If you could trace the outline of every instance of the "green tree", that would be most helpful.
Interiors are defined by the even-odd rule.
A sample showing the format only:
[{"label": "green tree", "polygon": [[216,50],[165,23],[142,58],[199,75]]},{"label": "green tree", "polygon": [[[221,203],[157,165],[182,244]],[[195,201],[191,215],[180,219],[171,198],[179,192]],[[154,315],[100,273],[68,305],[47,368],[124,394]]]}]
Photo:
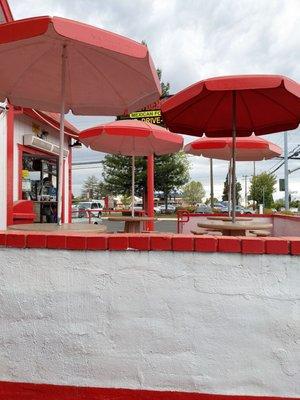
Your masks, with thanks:
[{"label": "green tree", "polygon": [[273,194],[275,190],[276,178],[273,174],[269,174],[265,172],[260,174],[253,177],[251,181],[250,194],[250,198],[258,204],[264,204],[264,207],[270,208],[273,202]]},{"label": "green tree", "polygon": [[[160,156],[155,156],[154,180],[155,190],[164,192],[165,204],[167,208],[168,197],[171,192],[181,187],[189,181],[189,164],[185,153],[181,152],[176,154],[171,154]],[[125,196],[129,196],[131,192],[132,170],[131,161],[131,157],[115,155],[106,155],[103,161],[103,175],[105,190],[112,194],[120,194]],[[145,198],[147,187],[147,157],[135,157],[135,193],[139,196]],[[162,92],[162,97],[169,95],[170,83],[165,83],[161,80],[162,76],[162,71],[157,68],[157,72],[161,84]],[[142,41],[142,44],[147,45],[145,41]]]},{"label": "green tree", "polygon": [[165,207],[167,210],[168,198],[171,192],[182,187],[184,185],[189,181],[189,164],[187,156],[184,152],[179,152],[174,154],[159,156],[155,157],[155,162],[154,185],[156,191],[161,191],[164,193]]},{"label": "green tree", "polygon": [[[224,185],[222,199],[224,201],[228,201],[229,183],[229,175],[227,172],[226,178],[224,182]],[[236,181],[236,202],[238,205],[241,197],[240,193],[242,189],[241,183]]]},{"label": "green tree", "polygon": [[129,207],[131,204],[132,200],[131,196],[127,196],[123,195],[121,198],[121,200],[122,204],[126,207],[124,208],[129,208]]},{"label": "green tree", "polygon": [[289,204],[291,208],[298,208],[299,210],[300,201],[298,200],[291,200]]},{"label": "green tree", "polygon": [[[104,187],[107,192],[116,195],[121,195],[128,196],[131,194],[132,176],[132,158],[118,155],[111,155],[107,154],[102,162],[103,166],[103,173]],[[143,157],[135,157],[135,192],[137,196],[143,196],[146,182],[146,159]]]},{"label": "green tree", "polygon": [[[154,180],[155,190],[164,192],[165,200],[172,191],[182,187],[189,179],[189,166],[186,154],[182,152],[173,154],[155,157]],[[103,166],[103,172],[104,186],[109,193],[116,195],[120,194],[127,196],[131,195],[132,174],[131,157],[115,155],[106,155],[102,162]],[[145,193],[147,184],[147,159],[143,157],[136,157],[135,189],[135,193],[142,198]]]},{"label": "green tree", "polygon": [[272,208],[274,208],[278,211],[280,211],[280,209],[285,207],[285,203],[284,199],[279,199],[275,201],[272,204]]},{"label": "green tree", "polygon": [[162,70],[158,68],[157,69],[157,74],[159,78],[161,86],[162,92],[161,98],[168,96],[169,95],[170,87],[170,83],[168,82],[166,83],[162,81]]},{"label": "green tree", "polygon": [[97,178],[93,175],[91,176],[90,176],[84,181],[82,189],[82,196],[87,199],[94,199],[98,197],[99,193],[99,182]]},{"label": "green tree", "polygon": [[[211,198],[210,197],[206,199],[205,202],[206,205],[210,205],[211,203]],[[215,197],[214,196],[213,201],[214,205],[215,203],[219,203],[219,200]]]},{"label": "green tree", "polygon": [[[170,84],[169,82],[165,83],[161,80],[162,78],[162,70],[159,68],[156,69],[160,82],[162,91],[162,93],[161,97],[169,96]],[[147,42],[143,40],[142,41],[141,43],[146,46],[147,46]]]},{"label": "green tree", "polygon": [[187,203],[190,205],[194,205],[198,203],[202,202],[203,198],[205,195],[205,191],[201,182],[195,181],[191,181],[183,187],[182,193],[182,197],[185,201]]}]

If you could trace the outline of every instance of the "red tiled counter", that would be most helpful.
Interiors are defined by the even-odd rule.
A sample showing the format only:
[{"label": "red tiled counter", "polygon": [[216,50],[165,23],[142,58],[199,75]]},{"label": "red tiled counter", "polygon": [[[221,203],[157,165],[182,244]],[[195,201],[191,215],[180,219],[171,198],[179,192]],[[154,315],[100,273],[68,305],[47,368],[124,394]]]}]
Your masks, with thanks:
[{"label": "red tiled counter", "polygon": [[300,255],[300,237],[228,237],[226,236],[214,237],[207,235],[198,236],[185,234],[153,234],[149,233],[141,234],[81,234],[73,232],[68,234],[62,233],[46,233],[11,231],[2,231],[0,234],[0,246],[12,248],[41,248],[56,249],[79,250],[97,250],[124,251],[128,250],[149,251],[199,252],[239,253],[248,254],[283,254]]}]

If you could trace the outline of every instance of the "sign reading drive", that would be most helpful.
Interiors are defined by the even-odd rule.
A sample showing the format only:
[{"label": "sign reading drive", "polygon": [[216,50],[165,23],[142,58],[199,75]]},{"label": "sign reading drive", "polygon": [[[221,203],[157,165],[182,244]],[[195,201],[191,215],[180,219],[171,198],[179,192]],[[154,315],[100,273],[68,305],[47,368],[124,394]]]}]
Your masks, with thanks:
[{"label": "sign reading drive", "polygon": [[124,115],[120,116],[117,117],[118,120],[131,119],[136,119],[154,124],[161,125],[159,126],[164,126],[163,118],[162,117],[160,108],[162,103],[167,100],[170,96],[168,96],[163,98],[156,102],[149,105],[143,109],[139,111],[133,112],[128,115]]}]

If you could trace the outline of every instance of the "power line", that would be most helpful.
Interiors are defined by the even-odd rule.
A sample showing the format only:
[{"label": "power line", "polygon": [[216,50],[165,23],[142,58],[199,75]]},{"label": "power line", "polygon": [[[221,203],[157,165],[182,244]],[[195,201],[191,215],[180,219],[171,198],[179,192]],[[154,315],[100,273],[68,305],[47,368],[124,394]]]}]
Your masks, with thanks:
[{"label": "power line", "polygon": [[[275,164],[267,170],[267,172],[272,173],[274,173],[283,166],[285,162],[283,157],[280,157],[280,160]],[[297,145],[293,150],[289,151],[288,159],[298,159],[293,157],[297,157],[299,154],[300,149],[300,145]]]}]

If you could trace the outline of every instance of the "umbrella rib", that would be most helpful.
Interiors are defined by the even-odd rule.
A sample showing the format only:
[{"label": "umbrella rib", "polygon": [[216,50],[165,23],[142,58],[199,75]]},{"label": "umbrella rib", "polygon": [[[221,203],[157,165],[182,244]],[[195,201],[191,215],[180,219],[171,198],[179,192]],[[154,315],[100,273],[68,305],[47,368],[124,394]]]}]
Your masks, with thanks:
[{"label": "umbrella rib", "polygon": [[[198,99],[198,95],[196,96],[195,96],[193,100],[181,108],[181,110],[176,113],[176,118],[178,117],[183,113],[190,107],[197,103]],[[205,97],[204,95],[202,99],[203,100],[210,96],[211,94],[212,93],[208,93]],[[180,107],[180,105],[174,108],[173,111],[177,109],[176,108]],[[173,117],[172,120],[173,121],[174,121]]]},{"label": "umbrella rib", "polygon": [[123,146],[125,141],[125,137],[123,134],[120,145],[119,146],[119,153],[122,154],[123,153],[124,154],[122,151]]},{"label": "umbrella rib", "polygon": [[112,89],[114,91],[121,101],[122,102],[125,109],[127,108],[126,103],[124,99],[121,95],[114,87],[110,82],[109,80],[101,70],[93,63],[80,51],[76,48],[75,49],[86,61],[89,64],[97,71],[97,73],[101,74],[105,80]]},{"label": "umbrella rib", "polygon": [[[115,58],[114,56],[109,54],[101,53],[102,56],[108,58],[109,58],[120,64],[124,65],[126,68],[130,69],[136,73],[137,73],[143,77],[145,79],[150,82],[152,82],[152,79],[135,68],[120,60]],[[95,52],[95,53],[99,54],[99,53],[96,49],[92,48],[91,47],[91,51]],[[122,53],[118,53],[121,54],[122,56]]]},{"label": "umbrella rib", "polygon": [[249,109],[247,104],[244,98],[242,91],[238,92],[239,96],[240,95],[242,102],[244,105],[248,115],[250,122],[252,126],[252,132],[256,131],[255,130],[254,127],[254,123]]},{"label": "umbrella rib", "polygon": [[206,129],[207,125],[212,117],[216,111],[220,104],[223,100],[226,95],[226,93],[225,91],[223,95],[217,102],[217,103],[211,112],[207,119],[205,125],[204,123],[204,127],[203,131],[206,132]]},{"label": "umbrella rib", "polygon": [[258,92],[260,95],[266,98],[272,102],[276,104],[280,107],[286,111],[291,115],[292,115],[292,116],[297,118],[298,116],[292,112],[291,111],[291,110],[286,107],[281,103],[277,101],[271,97],[264,93],[260,92]]},{"label": "umbrella rib", "polygon": [[48,52],[52,49],[51,48],[50,46],[49,48],[37,57],[25,68],[20,75],[14,82],[11,86],[8,97],[9,96],[10,96],[12,91],[14,90],[15,86],[19,83],[23,76],[36,62]]}]

